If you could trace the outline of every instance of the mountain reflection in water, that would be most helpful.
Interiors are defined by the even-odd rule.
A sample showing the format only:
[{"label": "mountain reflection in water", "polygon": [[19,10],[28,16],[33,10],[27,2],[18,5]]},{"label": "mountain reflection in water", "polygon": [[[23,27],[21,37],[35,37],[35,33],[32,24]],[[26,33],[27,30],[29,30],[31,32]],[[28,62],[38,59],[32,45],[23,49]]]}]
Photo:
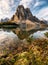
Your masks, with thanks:
[{"label": "mountain reflection in water", "polygon": [[[0,29],[0,37],[1,39],[0,38],[0,42],[2,38],[5,38],[6,36],[11,37],[9,36],[13,37],[17,34],[15,33],[19,31],[18,30],[17,28],[15,29],[7,29],[3,28],[5,29]],[[43,38],[45,36],[44,33],[48,32],[48,28],[44,30],[33,30],[29,32],[31,37],[32,36],[35,38],[41,38],[42,37]],[[15,31],[15,32],[14,33],[14,31]]]}]

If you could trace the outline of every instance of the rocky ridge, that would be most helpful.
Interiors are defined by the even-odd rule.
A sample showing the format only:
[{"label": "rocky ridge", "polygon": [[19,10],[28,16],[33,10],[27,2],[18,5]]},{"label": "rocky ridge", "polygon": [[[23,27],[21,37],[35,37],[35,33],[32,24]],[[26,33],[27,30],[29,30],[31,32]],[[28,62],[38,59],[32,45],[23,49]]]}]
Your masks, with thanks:
[{"label": "rocky ridge", "polygon": [[16,12],[11,19],[13,21],[18,22],[22,20],[29,20],[33,22],[38,22],[39,24],[40,20],[34,16],[33,15],[30,10],[29,8],[24,8],[24,6],[23,5],[19,5],[16,11]]}]

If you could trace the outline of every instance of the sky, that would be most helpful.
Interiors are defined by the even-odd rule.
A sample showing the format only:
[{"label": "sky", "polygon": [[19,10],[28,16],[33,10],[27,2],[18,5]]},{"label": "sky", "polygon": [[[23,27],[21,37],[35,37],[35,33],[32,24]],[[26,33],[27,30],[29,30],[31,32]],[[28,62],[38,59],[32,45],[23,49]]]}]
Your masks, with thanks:
[{"label": "sky", "polygon": [[26,9],[28,6],[28,9],[29,7],[33,15],[40,19],[43,19],[48,20],[48,0],[0,0],[0,19],[3,18],[7,18],[5,17],[11,18],[14,13],[15,13],[18,6],[19,5],[23,5]]}]

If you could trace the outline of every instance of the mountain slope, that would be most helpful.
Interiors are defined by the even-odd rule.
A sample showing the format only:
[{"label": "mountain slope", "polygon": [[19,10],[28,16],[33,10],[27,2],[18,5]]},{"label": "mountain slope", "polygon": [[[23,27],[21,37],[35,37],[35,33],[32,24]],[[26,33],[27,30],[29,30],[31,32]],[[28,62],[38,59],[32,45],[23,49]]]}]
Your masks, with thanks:
[{"label": "mountain slope", "polygon": [[27,20],[27,19],[33,22],[36,21],[34,22],[39,22],[39,19],[32,15],[32,14],[29,8],[27,8],[25,9],[23,5],[19,5],[16,11],[16,12],[11,19],[11,20],[16,22],[20,20]]},{"label": "mountain slope", "polygon": [[[45,28],[45,23],[44,22],[39,20],[35,15],[34,17],[29,8],[24,8],[24,6],[23,5],[19,5],[14,15],[12,16],[11,21],[12,22],[17,23],[15,24],[25,23],[27,28],[32,29],[36,29]],[[28,24],[28,22],[29,22],[29,23]],[[24,25],[23,24],[23,26],[24,26]]]}]

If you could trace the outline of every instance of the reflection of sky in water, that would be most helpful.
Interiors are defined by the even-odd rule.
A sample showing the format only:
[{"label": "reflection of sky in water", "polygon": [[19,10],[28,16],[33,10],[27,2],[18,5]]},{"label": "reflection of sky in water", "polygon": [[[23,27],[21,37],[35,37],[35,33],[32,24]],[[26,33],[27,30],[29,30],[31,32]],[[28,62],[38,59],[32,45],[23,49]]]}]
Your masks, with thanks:
[{"label": "reflection of sky in water", "polygon": [[8,41],[6,40],[11,41],[12,39],[12,42],[15,38],[17,40],[18,39],[17,35],[12,32],[2,31],[4,30],[0,29],[0,43],[4,41]]},{"label": "reflection of sky in water", "polygon": [[[4,31],[1,29],[0,30],[0,44],[2,41],[11,40],[15,40],[13,39],[17,40],[18,38],[16,34],[14,34],[11,30],[10,32]],[[44,33],[47,32],[48,32],[48,30],[44,30],[46,31],[38,31],[33,34],[33,36],[35,38],[41,38],[45,37]],[[32,34],[30,35],[31,37],[32,35]]]},{"label": "reflection of sky in water", "polygon": [[[1,56],[10,52],[14,49],[15,49],[16,45],[19,41],[18,36],[11,31],[10,32],[4,31],[1,29],[0,30],[0,56]],[[5,52],[4,53],[4,51],[5,51]]]},{"label": "reflection of sky in water", "polygon": [[45,37],[44,33],[48,32],[48,30],[44,30],[46,31],[38,31],[35,33],[33,35],[34,38],[41,38]]}]

